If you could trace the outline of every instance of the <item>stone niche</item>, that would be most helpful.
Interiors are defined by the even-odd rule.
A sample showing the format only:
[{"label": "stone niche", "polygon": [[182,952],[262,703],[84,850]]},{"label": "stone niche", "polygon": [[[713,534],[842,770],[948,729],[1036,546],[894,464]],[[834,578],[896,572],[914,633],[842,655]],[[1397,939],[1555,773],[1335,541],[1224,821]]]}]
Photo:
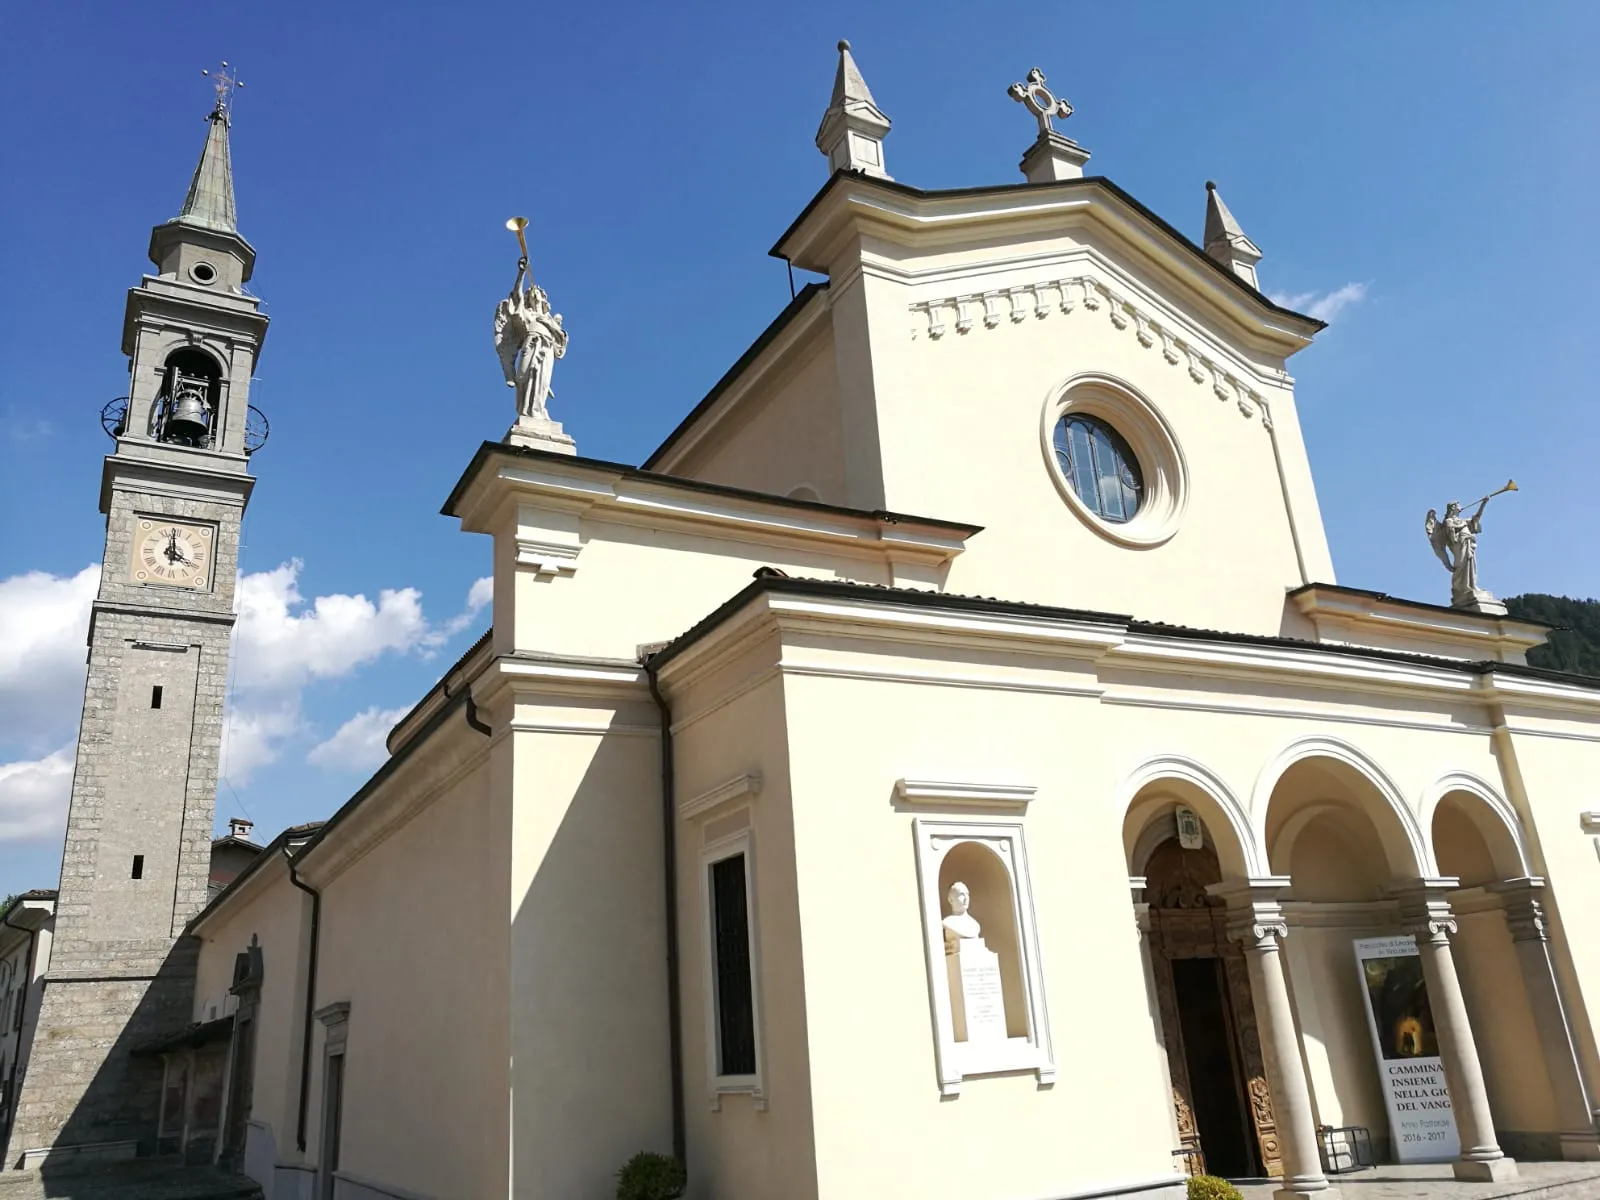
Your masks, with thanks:
[{"label": "stone niche", "polygon": [[958,1094],[964,1079],[979,1075],[1035,1071],[1041,1083],[1053,1083],[1055,1072],[1049,1034],[1022,823],[979,821],[958,822],[919,818],[914,822],[932,1005],[939,1086],[944,1095]]}]

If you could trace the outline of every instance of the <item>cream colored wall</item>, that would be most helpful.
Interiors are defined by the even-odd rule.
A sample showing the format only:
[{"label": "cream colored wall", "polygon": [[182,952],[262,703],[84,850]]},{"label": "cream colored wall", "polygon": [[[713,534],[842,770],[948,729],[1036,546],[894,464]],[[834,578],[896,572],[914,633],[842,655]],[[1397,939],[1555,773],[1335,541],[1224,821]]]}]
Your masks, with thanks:
[{"label": "cream colored wall", "polygon": [[1541,1045],[1523,981],[1523,971],[1501,911],[1458,913],[1458,930],[1452,949],[1478,1048],[1495,1125],[1498,1130],[1547,1132],[1560,1129],[1546,1069],[1537,1048]]},{"label": "cream colored wall", "polygon": [[[1123,859],[1120,811],[1093,799],[1114,792],[1116,766],[1103,755],[1073,750],[1097,706],[1076,698],[788,677],[784,693],[790,724],[791,778],[820,1196],[936,1197],[1061,1195],[1096,1184],[1152,1179],[1172,1173],[1170,1122],[1156,1038],[1148,1020],[1138,938]],[[936,1075],[926,955],[911,829],[913,814],[892,804],[893,784],[901,777],[981,782],[1027,782],[1040,788],[1024,820],[1058,1081],[1043,1089],[1032,1074],[967,1079],[956,1099],[941,1099]],[[924,815],[979,817],[959,810]]]},{"label": "cream colored wall", "polygon": [[[541,580],[525,569],[516,573],[514,621],[497,627],[520,648],[549,653],[634,659],[640,644],[675,639],[750,582],[754,569],[771,565],[797,575],[888,584],[888,570],[881,559],[852,558],[814,548],[649,527],[584,520],[587,541],[579,557],[577,571],[571,578]],[[497,580],[508,578],[510,563],[497,563]]]},{"label": "cream colored wall", "polygon": [[1596,809],[1597,752],[1592,728],[1536,712],[1508,713],[1524,731],[1506,736],[1501,757],[1508,792],[1532,830],[1533,869],[1548,878],[1547,913],[1550,918],[1552,956],[1561,979],[1562,997],[1576,1040],[1591,1100],[1600,1095],[1600,1053],[1596,1044],[1596,1026],[1600,1021],[1600,939],[1593,937],[1590,915],[1600,911],[1600,839],[1584,833],[1580,813]]},{"label": "cream colored wall", "polygon": [[[826,310],[815,333],[789,354],[769,380],[765,378],[744,395],[711,435],[682,454],[669,455],[663,468],[676,475],[785,496],[801,485],[811,486],[823,502],[850,506],[846,484],[833,340]],[[828,297],[824,292],[811,302],[826,309]]]},{"label": "cream colored wall", "polygon": [[[506,1195],[507,1065],[506,923],[493,915],[503,911],[508,881],[496,858],[507,832],[495,818],[486,759],[343,872],[323,884],[317,1008],[340,1001],[349,1002],[341,1170],[425,1197]],[[319,1024],[314,1042],[308,1158],[319,1162],[325,1033]],[[441,737],[478,738],[463,726],[434,736],[433,748]]]},{"label": "cream colored wall", "polygon": [[[685,1085],[693,1200],[760,1196],[778,1200],[807,1200],[819,1196],[807,1017],[811,994],[801,953],[802,931],[796,906],[797,879],[783,687],[769,672],[774,643],[765,641],[704,683],[673,694],[674,719],[684,723],[674,737],[679,798],[686,801],[741,774],[758,771],[764,780],[759,795],[678,824],[679,904],[682,968]],[[710,1048],[707,1037],[707,951],[703,928],[707,892],[700,856],[705,845],[743,828],[751,829],[761,1044],[769,1109],[760,1112],[749,1095],[729,1095],[714,1112],[709,1103]],[[846,941],[860,937],[859,926],[838,932]],[[721,704],[731,690],[743,689],[734,704]]]},{"label": "cream colored wall", "polygon": [[[792,823],[798,925],[773,948],[763,915],[763,956],[803,953],[804,1027],[819,1196],[1050,1194],[1101,1182],[1110,1162],[1128,1179],[1169,1169],[1171,1131],[1156,1039],[1148,1021],[1122,841],[1126,781],[1142,762],[1175,754],[1202,764],[1223,782],[1264,844],[1268,825],[1330,801],[1343,809],[1341,836],[1364,869],[1342,890],[1285,847],[1310,899],[1289,898],[1316,919],[1293,918],[1284,948],[1319,1122],[1387,1127],[1350,941],[1399,930],[1395,912],[1340,915],[1339,907],[1384,909],[1383,892],[1405,878],[1433,874],[1427,799],[1447,772],[1467,772],[1495,786],[1498,776],[1485,716],[1457,698],[1380,704],[1372,692],[1324,690],[1298,697],[1219,676],[1161,676],[1100,667],[1122,704],[1067,694],[1095,679],[1088,662],[970,644],[869,643],[814,627],[786,634],[781,705],[760,677],[754,648],[712,668],[691,658],[669,668],[695,681],[676,697],[680,778],[705,787],[773,755],[770,726],[788,724],[787,792],[773,778],[753,806],[759,846],[775,841],[765,824],[786,813]],[[1042,1090],[1030,1076],[967,1079],[958,1099],[939,1099],[910,823],[914,811],[960,819],[985,814],[964,809],[896,809],[891,795],[896,778],[1032,783],[1040,789],[1024,818],[1060,1084]],[[1492,1102],[1510,1130],[1548,1129],[1549,1113],[1531,1075],[1511,1069],[1514,1047],[1534,1044],[1518,1008],[1521,970],[1506,961],[1510,943],[1466,915],[1458,954],[1475,1028],[1509,1014],[1483,1042]],[[1402,868],[1411,846],[1374,784],[1363,808],[1345,766],[1296,770],[1274,804],[1271,784],[1287,747],[1310,736],[1369,760],[1423,838],[1423,860]],[[775,1074],[772,1111],[751,1121],[750,1138],[792,1120]],[[1308,847],[1325,848],[1329,834],[1318,817],[1298,823]],[[769,1043],[802,1036],[790,1026],[776,1032],[769,1012],[763,1028]],[[986,1156],[943,1155],[951,1144],[990,1146]],[[742,1153],[748,1142],[700,1155],[721,1164]],[[686,937],[686,986],[696,977],[694,935]],[[699,1039],[696,999],[685,1011],[691,1039]],[[691,1089],[704,1047],[688,1055]],[[1028,1150],[1046,1143],[1062,1152],[1048,1157]],[[918,675],[960,686],[906,683]],[[1249,712],[1283,706],[1283,717]]]},{"label": "cream colored wall", "polygon": [[1363,922],[1357,917],[1350,925],[1301,924],[1293,920],[1283,950],[1317,1123],[1336,1126],[1359,1125],[1369,1128],[1380,1147],[1388,1136],[1388,1119],[1367,1021],[1361,978],[1351,943],[1357,938],[1389,935],[1399,932],[1397,921]]},{"label": "cream colored wall", "polygon": [[[1310,580],[1333,581],[1332,569],[1288,387],[1275,379],[1282,360],[1252,362],[1229,331],[1212,328],[1182,298],[1169,295],[1125,250],[1105,240],[1041,235],[918,255],[869,242],[866,253],[938,280],[913,284],[871,274],[857,275],[835,290],[863,289],[872,329],[871,348],[887,508],[969,520],[986,528],[951,571],[950,590],[1100,610],[1210,628],[1278,635],[1284,624],[1283,592]],[[1042,409],[1061,385],[1085,372],[1103,372],[1127,382],[1166,417],[1189,467],[1189,503],[1176,536],[1159,548],[1128,550],[1092,531],[1058,494],[1041,442]],[[1274,432],[1189,376],[1185,363],[1167,363],[1159,342],[1143,347],[1133,322],[1118,330],[1109,319],[1110,304],[1015,322],[1005,315],[990,329],[979,314],[970,331],[930,338],[910,303],[1086,273],[1102,278],[1196,344],[1217,346],[1214,354],[1271,401]],[[1298,565],[1273,443],[1276,436],[1298,521],[1305,576]]]},{"label": "cream colored wall", "polygon": [[510,1032],[513,1196],[608,1200],[615,1192],[615,1172],[638,1150],[671,1151],[658,727],[655,708],[641,686],[590,697],[521,696],[496,774],[509,779],[512,808],[509,893],[494,897],[487,914],[510,901]]},{"label": "cream colored wall", "polygon": [[310,922],[310,897],[292,886],[287,869],[279,862],[260,867],[241,901],[229,905],[203,926],[196,982],[194,1020],[201,1021],[236,1009],[236,999],[230,995],[235,958],[257,937],[262,956],[263,978],[257,1006],[256,1041],[250,1120],[270,1126],[280,1162],[294,1162],[303,1159],[296,1146],[301,1055],[301,1031]]}]

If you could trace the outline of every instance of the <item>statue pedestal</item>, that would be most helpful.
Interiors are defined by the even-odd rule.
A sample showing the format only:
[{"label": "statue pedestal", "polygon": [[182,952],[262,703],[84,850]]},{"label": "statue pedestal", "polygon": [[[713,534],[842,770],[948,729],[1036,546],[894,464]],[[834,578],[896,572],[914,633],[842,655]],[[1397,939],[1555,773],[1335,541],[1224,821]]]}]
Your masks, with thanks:
[{"label": "statue pedestal", "polygon": [[987,949],[980,938],[962,938],[957,942],[956,949],[946,956],[954,1041],[967,1043],[1006,1041],[1008,1037],[1002,984],[997,955]]},{"label": "statue pedestal", "polygon": [[1485,589],[1473,589],[1470,593],[1452,597],[1452,607],[1466,611],[1486,615],[1507,615],[1507,606]]},{"label": "statue pedestal", "polygon": [[508,444],[561,454],[576,455],[575,440],[564,433],[560,423],[548,418],[521,416],[509,429],[503,440]]}]

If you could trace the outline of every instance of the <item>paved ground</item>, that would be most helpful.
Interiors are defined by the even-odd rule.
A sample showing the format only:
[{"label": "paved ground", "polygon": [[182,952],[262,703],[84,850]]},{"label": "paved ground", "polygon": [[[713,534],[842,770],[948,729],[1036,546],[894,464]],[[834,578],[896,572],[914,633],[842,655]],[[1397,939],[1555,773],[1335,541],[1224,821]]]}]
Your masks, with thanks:
[{"label": "paved ground", "polygon": [[[1493,1200],[1512,1197],[1525,1200],[1600,1200],[1600,1163],[1518,1163],[1520,1179],[1503,1183],[1464,1183],[1453,1180],[1449,1164],[1401,1166],[1387,1165],[1329,1178],[1345,1200]],[[1246,1200],[1270,1200],[1276,1184],[1240,1185]]]},{"label": "paved ground", "polygon": [[42,1177],[38,1171],[0,1172],[0,1200],[261,1200],[262,1193],[253,1180],[204,1167],[186,1167],[170,1161],[138,1160],[111,1165],[77,1174]]}]

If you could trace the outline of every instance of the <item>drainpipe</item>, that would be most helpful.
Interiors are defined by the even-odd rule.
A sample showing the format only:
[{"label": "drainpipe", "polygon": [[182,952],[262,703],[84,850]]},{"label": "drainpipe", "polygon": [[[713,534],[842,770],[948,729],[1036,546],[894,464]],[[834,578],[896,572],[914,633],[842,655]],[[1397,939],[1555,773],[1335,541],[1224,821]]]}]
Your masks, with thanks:
[{"label": "drainpipe", "polygon": [[[15,1027],[18,1033],[16,1051],[13,1057],[7,1089],[7,1114],[4,1134],[0,1136],[0,1151],[4,1150],[14,1126],[18,1099],[17,1093],[18,1073],[22,1054],[28,996],[32,989],[38,929],[25,930],[29,936],[22,990]],[[12,925],[9,920],[11,913],[9,909],[0,920],[0,924],[23,932],[23,927]]]},{"label": "drainpipe", "polygon": [[311,1061],[313,1012],[315,1001],[320,929],[321,892],[301,881],[297,874],[290,848],[286,844],[284,852],[292,885],[312,896],[312,906],[302,1043],[298,1114],[296,1136],[298,1150],[303,1154],[307,1147],[307,1120],[309,1100],[309,1070]]},{"label": "drainpipe", "polygon": [[643,664],[648,678],[649,688],[659,712],[663,849],[666,931],[669,1031],[669,1060],[671,1084],[673,1155],[687,1167],[685,1108],[681,1025],[681,991],[677,902],[676,810],[671,710],[660,689],[656,668],[647,659]]}]

